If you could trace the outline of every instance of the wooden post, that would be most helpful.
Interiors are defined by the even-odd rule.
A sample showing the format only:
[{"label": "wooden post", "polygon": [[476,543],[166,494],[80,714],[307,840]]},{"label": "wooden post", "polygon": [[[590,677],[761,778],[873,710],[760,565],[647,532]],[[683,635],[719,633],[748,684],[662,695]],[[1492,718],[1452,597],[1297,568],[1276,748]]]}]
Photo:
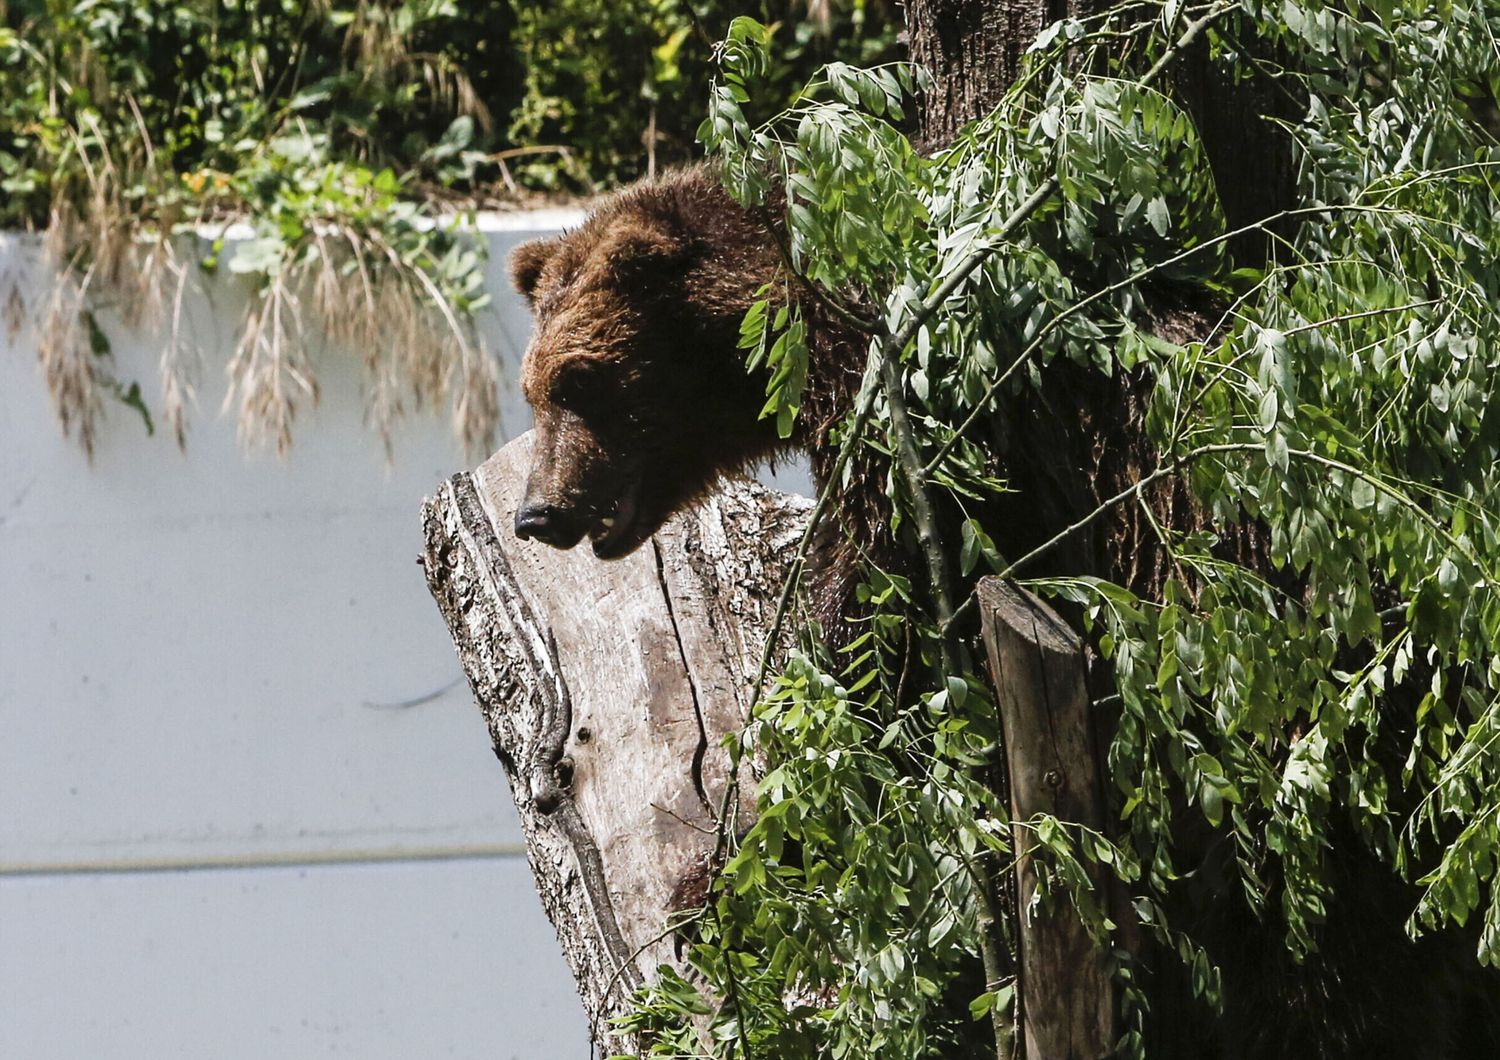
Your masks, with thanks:
[{"label": "wooden post", "polygon": [[[1081,639],[1037,597],[992,577],[979,584],[983,636],[996,691],[1006,755],[1012,818],[1022,823],[1041,813],[1102,830],[1105,801],[1085,681],[1085,663]],[[1117,1025],[1108,954],[1095,945],[1064,894],[1054,894],[1048,908],[1033,907],[1038,878],[1032,860],[1023,853],[1033,841],[1027,829],[1015,828],[1020,947],[1018,998],[1021,1031],[1027,1060],[1095,1060],[1112,1054]]]},{"label": "wooden post", "polygon": [[[621,560],[600,562],[585,544],[565,553],[514,537],[511,516],[523,489],[530,447],[529,435],[513,441],[474,473],[455,476],[423,508],[425,572],[511,783],[536,881],[603,1053],[641,1051],[644,1043],[609,1036],[608,1018],[627,1011],[629,995],[664,963],[682,969],[667,923],[673,896],[686,877],[700,875],[715,844],[714,829],[730,768],[721,740],[744,725],[753,675],[791,553],[808,517],[807,503],[745,481],[730,484],[694,512],[675,518],[640,550]],[[746,812],[753,804],[753,778],[747,776],[739,794]]]}]

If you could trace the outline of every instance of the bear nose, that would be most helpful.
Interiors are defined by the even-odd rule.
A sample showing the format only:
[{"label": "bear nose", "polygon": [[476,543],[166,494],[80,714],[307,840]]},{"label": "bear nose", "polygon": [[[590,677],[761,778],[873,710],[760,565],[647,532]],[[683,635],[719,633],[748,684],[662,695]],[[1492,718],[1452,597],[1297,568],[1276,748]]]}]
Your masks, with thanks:
[{"label": "bear nose", "polygon": [[515,514],[514,525],[516,536],[522,539],[535,539],[543,543],[564,548],[575,545],[580,535],[562,510],[555,506],[547,504],[528,503],[522,505]]}]

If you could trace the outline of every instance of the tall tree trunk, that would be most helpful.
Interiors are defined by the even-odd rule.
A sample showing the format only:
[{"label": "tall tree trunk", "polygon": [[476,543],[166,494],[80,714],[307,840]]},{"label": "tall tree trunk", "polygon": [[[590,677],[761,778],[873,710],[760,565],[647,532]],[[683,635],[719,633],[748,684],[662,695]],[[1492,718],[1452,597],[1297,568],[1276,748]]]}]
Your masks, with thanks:
[{"label": "tall tree trunk", "polygon": [[[934,84],[920,107],[919,141],[930,150],[950,142],[964,124],[984,116],[998,104],[1020,71],[1025,52],[1045,27],[1062,18],[1084,18],[1112,7],[1108,0],[907,0],[906,21],[911,59],[931,72]],[[1290,141],[1272,120],[1294,118],[1298,103],[1257,73],[1254,40],[1237,42],[1246,53],[1242,64],[1251,76],[1234,84],[1211,62],[1210,41],[1201,39],[1174,69],[1167,90],[1192,114],[1210,161],[1230,229],[1275,215],[1293,202],[1294,175]],[[1264,236],[1252,235],[1236,240],[1231,249],[1240,264],[1257,265],[1265,260],[1268,244]]]},{"label": "tall tree trunk", "polygon": [[1054,18],[1055,0],[911,0],[905,5],[910,58],[933,76],[933,86],[922,101],[920,141],[931,150],[951,141],[963,125],[991,111],[1018,74],[1025,49]]}]

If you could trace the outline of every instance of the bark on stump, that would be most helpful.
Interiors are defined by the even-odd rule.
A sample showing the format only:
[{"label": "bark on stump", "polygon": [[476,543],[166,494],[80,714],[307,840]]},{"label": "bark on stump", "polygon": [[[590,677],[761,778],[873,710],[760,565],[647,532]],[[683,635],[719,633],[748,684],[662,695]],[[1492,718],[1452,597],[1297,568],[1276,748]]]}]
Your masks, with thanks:
[{"label": "bark on stump", "polygon": [[[713,830],[730,769],[721,738],[740,731],[749,712],[750,687],[790,554],[807,519],[808,503],[746,481],[731,483],[694,512],[675,518],[631,556],[605,564],[585,546],[564,553],[514,537],[511,517],[523,488],[531,441],[528,434],[510,443],[474,473],[456,475],[423,508],[426,574],[511,784],[540,894],[576,980],[597,1043],[606,1043],[609,1018],[625,1011],[631,990],[652,979],[659,964],[680,965],[667,925],[671,895],[686,875],[701,869],[714,846]],[[611,1040],[607,1051],[631,1051],[638,1042]],[[745,777],[741,797],[753,795],[753,778]]]},{"label": "bark on stump", "polygon": [[[986,578],[978,586],[983,635],[995,688],[1005,747],[1017,864],[1020,1028],[1028,1060],[1094,1060],[1112,1055],[1116,1028],[1115,1000],[1108,953],[1095,945],[1064,894],[1054,894],[1049,907],[1034,908],[1038,877],[1032,859],[1023,852],[1034,844],[1029,831],[1019,825],[1043,814],[1103,831],[1105,814],[1104,790],[1086,686],[1086,666],[1081,639],[1060,617],[1033,595],[995,578]],[[1096,871],[1093,885],[1102,902],[1108,893],[1106,880]]]}]

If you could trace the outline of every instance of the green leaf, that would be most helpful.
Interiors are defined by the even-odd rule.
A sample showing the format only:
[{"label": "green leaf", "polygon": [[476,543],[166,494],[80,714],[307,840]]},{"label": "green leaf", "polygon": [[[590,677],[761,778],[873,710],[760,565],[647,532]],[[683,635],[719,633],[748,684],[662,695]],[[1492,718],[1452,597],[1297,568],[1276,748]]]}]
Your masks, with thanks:
[{"label": "green leaf", "polygon": [[107,335],[99,325],[93,312],[85,310],[79,314],[87,329],[90,350],[94,357],[103,358],[112,356],[112,346]]},{"label": "green leaf", "polygon": [[1280,407],[1278,393],[1275,389],[1265,390],[1260,399],[1257,416],[1258,423],[1262,432],[1269,434],[1276,426]]},{"label": "green leaf", "polygon": [[1149,223],[1159,236],[1165,237],[1170,227],[1170,214],[1165,200],[1160,197],[1155,197],[1147,204],[1146,215]]}]

